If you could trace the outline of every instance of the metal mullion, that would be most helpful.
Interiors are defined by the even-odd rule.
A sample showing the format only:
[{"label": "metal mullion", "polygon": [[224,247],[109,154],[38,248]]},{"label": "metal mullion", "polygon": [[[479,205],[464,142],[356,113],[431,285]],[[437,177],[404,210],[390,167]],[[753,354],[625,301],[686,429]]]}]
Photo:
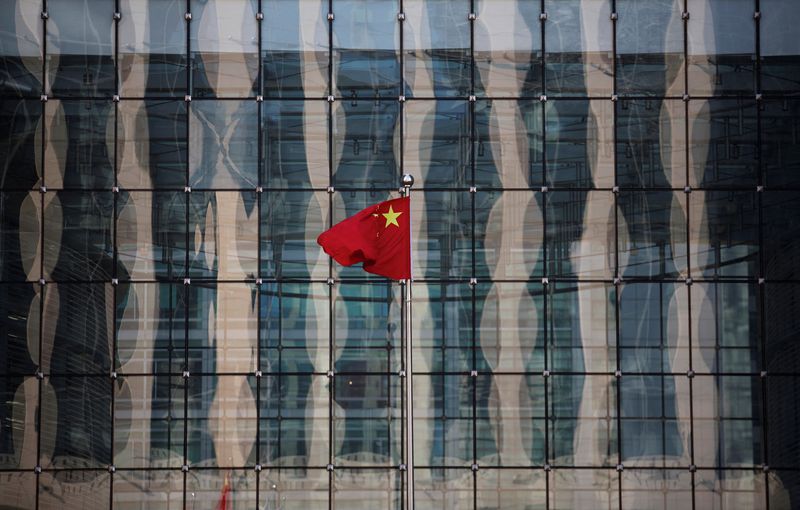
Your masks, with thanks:
[{"label": "metal mullion", "polygon": [[[328,309],[329,315],[328,322],[329,332],[328,339],[329,343],[328,356],[328,374],[332,374],[334,365],[335,329],[335,302],[333,294],[333,260],[329,257],[328,264]],[[333,446],[334,442],[334,422],[333,409],[335,393],[335,375],[328,378],[328,464],[333,466],[334,456]],[[333,95],[333,20],[330,15],[333,14],[333,0],[327,0],[329,17],[327,26],[328,30],[328,48],[327,91],[329,97]],[[333,103],[328,100],[327,109],[328,177],[328,187],[332,190],[334,173],[333,164]],[[333,510],[333,497],[334,475],[332,471],[328,471],[328,510]],[[333,194],[328,192],[328,227],[333,226],[334,205]]]},{"label": "metal mullion", "polygon": [[[186,62],[187,70],[185,95],[191,97],[193,82],[192,78],[194,65],[191,58],[191,20],[189,15],[184,21],[186,28]],[[183,464],[188,467],[188,379],[183,377]],[[184,313],[183,348],[184,370],[188,370],[189,298],[188,288],[185,284],[182,288]],[[185,232],[184,277],[188,277],[189,271],[189,225],[191,201],[191,195],[184,192],[185,220],[184,228]],[[190,133],[191,123],[191,102],[184,102],[186,111],[186,145],[185,186],[189,187],[191,151],[190,143],[191,137]],[[187,479],[188,473],[183,471],[183,490],[182,499],[184,507],[186,506]],[[191,13],[191,0],[186,0],[186,13]]]},{"label": "metal mullion", "polygon": [[[257,310],[256,317],[256,391],[256,464],[261,466],[261,438],[262,424],[261,419],[262,359],[262,315],[261,311],[262,295],[262,285],[260,281],[262,274],[262,253],[261,246],[263,231],[262,223],[263,177],[265,170],[263,162],[264,158],[263,143],[263,101],[257,101],[257,191],[256,195],[257,219],[257,265],[256,272],[258,279],[255,285]],[[257,78],[258,82],[257,89],[259,95],[263,96],[263,38],[262,34],[263,26],[263,0],[258,0],[258,12],[262,15],[257,17],[258,37],[258,71]],[[256,472],[256,501],[260,503],[260,479],[261,473],[259,468]]]}]

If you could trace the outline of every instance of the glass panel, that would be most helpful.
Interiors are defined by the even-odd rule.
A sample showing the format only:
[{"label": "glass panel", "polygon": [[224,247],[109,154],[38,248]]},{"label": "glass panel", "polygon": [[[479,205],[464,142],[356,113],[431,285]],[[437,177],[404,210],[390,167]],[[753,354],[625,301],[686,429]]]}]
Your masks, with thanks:
[{"label": "glass panel", "polygon": [[436,374],[428,375],[418,374],[415,365],[414,386],[414,451],[415,466],[470,466],[474,455],[473,437],[473,383],[466,375],[446,374]]},{"label": "glass panel", "polygon": [[189,250],[190,256],[189,275],[193,277],[212,278],[223,280],[241,280],[252,277],[258,273],[258,218],[257,203],[258,197],[255,191],[234,192],[210,191],[190,193],[189,228]]},{"label": "glass panel", "polygon": [[22,374],[29,375],[35,373],[36,367],[40,365],[40,352],[39,341],[40,325],[41,287],[37,284],[1,284],[0,289],[0,333],[4,340],[0,356],[0,374]]},{"label": "glass panel", "polygon": [[115,116],[114,104],[108,101],[72,100],[48,102],[45,129],[47,141],[45,148],[45,185],[50,188],[110,189],[114,184],[114,145],[113,141]]},{"label": "glass panel", "polygon": [[471,179],[470,142],[470,126],[469,103],[462,101],[410,101],[403,107],[404,133],[404,165],[408,168],[419,168],[420,175],[415,175],[415,186],[428,189],[461,187],[466,186]]},{"label": "glass panel", "polygon": [[687,26],[688,80],[689,87],[688,93],[692,95],[710,95],[739,94],[752,96],[755,86],[755,23],[753,19],[754,6],[752,0],[692,0],[690,8],[692,16]]},{"label": "glass panel", "polygon": [[[39,385],[35,378],[31,377],[17,376],[13,377],[0,377],[0,435],[0,469],[23,469],[32,470],[34,466],[38,465],[37,456],[37,445],[38,428],[36,423],[39,404]],[[5,473],[3,481],[0,481],[0,488],[9,491],[10,487],[3,487],[9,473]]]},{"label": "glass panel", "polygon": [[[31,189],[34,185],[39,184],[42,171],[40,146],[37,139],[41,132],[40,125],[43,109],[41,101],[4,99],[0,104],[0,188],[7,189]],[[4,67],[0,66],[0,84],[6,79],[2,77]]]},{"label": "glass panel", "polygon": [[[43,468],[101,468],[105,469],[112,457],[111,431],[112,423],[111,408],[112,384],[109,378],[83,377],[46,377],[42,384],[42,412],[40,438],[41,445],[40,464]],[[106,501],[109,494],[106,488]]]},{"label": "glass panel", "polygon": [[325,465],[329,462],[330,407],[330,385],[326,375],[281,375],[262,378],[259,388],[261,408],[259,463],[290,468],[302,468]]},{"label": "glass panel", "polygon": [[156,510],[178,510],[183,508],[183,502],[184,474],[179,470],[149,470],[145,471],[125,470],[115,472],[113,479],[113,508],[125,510],[141,510],[145,508]]},{"label": "glass panel", "polygon": [[593,375],[554,375],[548,382],[547,388],[549,400],[548,416],[550,436],[548,440],[549,448],[547,462],[561,466],[614,466],[617,462],[617,385],[612,377]]},{"label": "glass panel", "polygon": [[184,407],[185,385],[182,377],[163,375],[159,376],[122,376],[114,387],[115,396],[114,405],[114,465],[119,468],[148,468],[179,467],[183,464],[184,454]]},{"label": "glass panel", "polygon": [[470,6],[466,0],[406,0],[402,6],[407,17],[404,26],[404,80],[413,97],[467,96],[471,88],[471,78],[472,74],[470,40],[471,27],[467,15]]},{"label": "glass panel", "polygon": [[[187,435],[186,454],[188,462],[210,467],[235,467],[255,464],[256,454],[257,423],[256,416],[257,409],[255,385],[257,380],[252,376],[233,376],[211,375],[189,377],[187,388],[188,395],[187,408]],[[219,373],[232,372],[221,367]]]},{"label": "glass panel", "polygon": [[544,10],[548,13],[545,33],[546,63],[545,74],[547,95],[583,95],[595,97],[610,97],[613,90],[613,25],[609,19],[612,9],[610,0],[546,0]]},{"label": "glass panel", "polygon": [[47,195],[44,199],[44,277],[55,281],[76,280],[110,280],[113,272],[113,227],[114,197],[112,192],[61,192]]},{"label": "glass panel", "polygon": [[[476,484],[478,508],[489,510],[507,510],[531,508],[546,508],[546,473],[540,469],[534,470],[510,469],[481,469],[476,476]],[[469,508],[466,506],[459,506],[456,508]]]},{"label": "glass panel", "polygon": [[692,251],[690,259],[692,264],[691,273],[708,278],[725,277],[756,277],[758,269],[759,233],[758,227],[759,205],[757,194],[750,192],[716,191],[696,191],[689,195],[692,223],[690,232]]},{"label": "glass panel", "polygon": [[606,191],[547,192],[547,223],[546,241],[548,256],[547,275],[551,276],[596,279],[609,279],[615,267],[614,245],[608,241],[614,237],[614,195]]},{"label": "glass panel", "polygon": [[395,16],[400,10],[397,0],[336,0],[334,9],[336,20],[333,24],[333,88],[341,97],[350,98],[354,95],[363,101],[370,102],[377,96],[386,97],[395,100],[400,95],[399,38],[399,25]]},{"label": "glass panel", "polygon": [[[794,432],[800,425],[800,401],[797,397],[800,380],[799,376],[769,376],[766,381],[767,389],[766,404],[766,415],[769,432],[766,436],[767,445],[767,457],[772,465],[779,467],[791,467],[795,466],[800,455],[800,440]],[[797,487],[790,483],[786,489],[794,491]]]},{"label": "glass panel", "polygon": [[332,503],[334,509],[363,510],[378,508],[389,510],[398,510],[402,508],[401,501],[401,473],[396,469],[385,470],[371,469],[338,469],[334,472],[332,492],[333,499]]},{"label": "glass panel", "polygon": [[323,0],[262,0],[262,12],[267,13],[261,24],[261,42],[265,95],[285,97],[310,97],[327,95],[328,65],[329,58],[328,45],[328,24],[325,20],[328,10],[328,3]]},{"label": "glass panel", "polygon": [[474,486],[474,477],[471,471],[467,469],[432,469],[416,468],[415,473],[415,508],[422,510],[438,510],[444,508],[473,509],[474,498],[473,494]]},{"label": "glass panel", "polygon": [[729,282],[709,283],[694,283],[691,289],[692,314],[693,370],[697,373],[721,372],[726,373],[757,373],[761,364],[761,340],[759,293],[758,288],[753,284]]},{"label": "glass panel", "polygon": [[117,144],[116,148],[118,183],[121,187],[131,189],[183,189],[187,182],[187,107],[185,101],[139,100],[120,101],[117,111]]},{"label": "glass panel", "polygon": [[255,189],[258,179],[258,129],[257,102],[229,100],[227,101],[199,101],[192,103],[189,119],[190,142],[192,149],[189,155],[189,185],[194,188],[213,189],[225,188],[242,189]]},{"label": "glass panel", "polygon": [[691,424],[689,410],[686,403],[690,397],[689,380],[686,376],[656,375],[643,375],[626,373],[623,366],[623,376],[619,381],[620,395],[621,428],[619,432],[621,444],[621,461],[627,466],[660,467],[682,467],[691,463],[690,448]]},{"label": "glass panel", "polygon": [[186,299],[184,287],[180,284],[165,283],[121,283],[115,287],[116,297],[116,341],[115,370],[124,374],[177,373],[181,372],[185,363],[185,321]]},{"label": "glass panel", "polygon": [[0,480],[0,491],[3,495],[4,503],[13,508],[36,508],[37,487],[38,475],[31,471],[26,472],[7,472]]},{"label": "glass panel", "polygon": [[645,2],[637,0],[617,0],[616,9],[618,14],[616,42],[617,56],[617,89],[621,94],[657,96],[682,94],[684,83],[684,33],[679,2],[671,0],[652,0]]},{"label": "glass panel", "polygon": [[[317,236],[328,227],[330,202],[326,192],[298,191],[274,191],[261,195],[261,275],[265,277],[326,278],[328,274],[328,258],[316,241]],[[375,198],[375,203],[381,199]]]},{"label": "glass panel", "polygon": [[[766,500],[765,475],[760,471],[743,470],[698,470],[695,476],[695,508],[713,508],[721,510],[763,510],[767,508]],[[781,498],[773,499],[771,494],[769,508],[780,508],[782,504]],[[772,489],[772,481],[769,488]]]},{"label": "glass panel", "polygon": [[619,508],[619,497],[618,493],[619,479],[618,473],[613,470],[587,469],[556,469],[550,476],[549,509],[554,510],[570,510],[576,508],[587,508],[612,510]]},{"label": "glass panel", "polygon": [[535,274],[542,274],[543,270],[543,238],[543,220],[541,208],[544,196],[539,193],[519,191],[480,192],[475,194],[475,272],[481,276],[490,276],[494,279],[527,279]]},{"label": "glass panel", "polygon": [[[411,201],[414,206],[412,213],[420,232],[413,232],[414,253],[412,254],[414,278],[443,278],[471,275],[472,247],[470,221],[470,213],[472,197],[469,193],[448,191],[430,192],[415,192]],[[423,204],[424,209],[417,209],[419,203]]]},{"label": "glass panel", "polygon": [[624,99],[617,102],[616,158],[617,184],[622,187],[651,188],[668,188],[683,187],[686,182],[686,167],[685,106],[683,101],[650,99]]},{"label": "glass panel", "polygon": [[621,369],[623,373],[638,373],[685,372],[689,369],[689,344],[686,329],[688,327],[689,295],[688,287],[684,283],[661,282],[657,283],[627,283],[619,289],[619,344]]},{"label": "glass panel", "polygon": [[583,283],[557,282],[551,281],[547,287],[548,322],[547,327],[548,343],[547,347],[548,361],[548,368],[555,371],[572,372],[613,372],[616,366],[616,288],[608,283]]},{"label": "glass panel", "polygon": [[775,188],[791,187],[795,188],[800,187],[800,128],[800,101],[796,101],[784,99],[780,101],[764,101],[761,107],[761,125],[760,152],[764,183],[768,186]]},{"label": "glass panel", "polygon": [[42,59],[43,25],[39,19],[43,2],[39,0],[10,0],[4,3],[5,16],[0,21],[0,54],[4,65],[0,66],[0,93],[3,97],[14,96],[38,96],[42,89]]},{"label": "glass panel", "polygon": [[336,352],[334,356],[334,367],[337,372],[377,372],[396,371],[400,369],[400,309],[400,287],[396,284],[348,284],[337,285],[338,295],[334,294],[335,329]]},{"label": "glass panel", "polygon": [[546,156],[547,174],[547,184],[554,187],[596,188],[613,186],[614,178],[613,134],[614,128],[613,104],[606,101],[554,101],[545,104],[547,152]]},{"label": "glass panel", "polygon": [[759,377],[717,376],[700,377],[693,378],[692,395],[694,406],[693,424],[694,444],[694,463],[703,466],[727,466],[734,467],[760,464],[762,460],[762,434],[761,386]]},{"label": "glass panel", "polygon": [[117,252],[119,263],[120,279],[152,279],[156,277],[174,278],[183,276],[186,271],[187,242],[186,211],[187,194],[182,192],[143,192],[133,191],[120,193],[117,202]]},{"label": "glass panel", "polygon": [[245,470],[241,469],[227,470],[194,470],[189,472],[186,477],[186,495],[185,508],[200,510],[215,510],[220,508],[220,500],[225,508],[257,508],[257,474],[253,469]]},{"label": "glass panel", "polygon": [[544,459],[545,435],[544,379],[540,375],[504,374],[502,375],[480,376],[476,381],[475,413],[478,430],[476,455],[481,466],[529,466],[535,464],[542,464]]},{"label": "glass panel", "polygon": [[[374,189],[396,188],[400,186],[399,165],[395,146],[396,138],[399,133],[399,107],[397,101],[374,101],[370,99],[360,99],[352,98],[335,103],[333,109],[333,184],[338,188],[356,187]],[[371,3],[380,3],[374,0]]]},{"label": "glass panel", "polygon": [[689,101],[689,133],[691,142],[689,148],[689,184],[694,187],[732,187],[753,189],[758,179],[757,123],[755,103],[750,101],[736,100],[711,100],[707,101]]},{"label": "glass panel", "polygon": [[41,199],[36,193],[18,192],[0,192],[0,207],[2,211],[2,221],[0,221],[0,280],[5,281],[34,281],[40,279],[41,263],[40,247],[41,243]]},{"label": "glass panel", "polygon": [[42,321],[43,327],[42,349],[43,363],[47,364],[46,371],[58,374],[85,374],[106,375],[110,372],[113,349],[114,307],[114,289],[111,284],[58,283],[46,286],[43,292],[44,301]]},{"label": "glass panel", "polygon": [[[686,470],[668,470],[627,469],[621,475],[621,500],[623,509],[630,510],[650,509],[655,510],[678,510],[692,507],[693,502],[692,479],[692,474]],[[714,506],[706,508],[718,508]]]},{"label": "glass panel", "polygon": [[539,282],[529,283],[496,282],[492,284],[481,283],[476,288],[476,341],[479,370],[488,370],[492,372],[516,372],[539,371],[544,368],[544,302],[543,287]]},{"label": "glass panel", "polygon": [[428,284],[415,282],[413,290],[413,323],[412,328],[414,355],[413,362],[415,372],[460,372],[469,371],[472,367],[472,347],[473,343],[472,324],[472,293],[470,287],[462,283],[451,284],[441,283],[432,283]]},{"label": "glass panel", "polygon": [[620,271],[624,278],[638,277],[657,278],[685,276],[687,268],[686,194],[682,192],[655,191],[645,192],[620,192],[617,197],[618,241],[618,260]]},{"label": "glass panel", "polygon": [[257,318],[258,314],[255,285],[247,282],[227,283],[206,282],[198,283],[194,282],[187,288],[188,310],[188,360],[190,373],[254,373],[257,367]]},{"label": "glass panel", "polygon": [[797,59],[798,51],[797,47],[793,42],[795,29],[800,23],[800,4],[791,0],[764,0],[759,5],[759,10],[765,14],[760,20],[760,34],[761,42],[760,46],[761,66],[761,90],[769,94],[798,95],[797,83],[800,78],[800,64]]},{"label": "glass panel", "polygon": [[341,373],[353,370],[352,365],[348,367],[342,366],[337,372],[334,383],[334,439],[336,447],[334,452],[336,465],[353,466],[395,466],[400,462],[401,424],[399,417],[400,409],[400,377],[392,375],[369,375],[358,373]]},{"label": "glass panel", "polygon": [[797,271],[796,258],[798,251],[797,239],[800,228],[800,192],[795,191],[769,190],[762,198],[762,219],[763,266],[766,272],[766,276],[771,280],[792,279],[796,278]]},{"label": "glass panel", "polygon": [[257,0],[190,0],[192,19],[190,25],[190,42],[192,69],[192,95],[199,97],[213,96],[220,97],[246,97],[255,95],[258,71],[258,46],[259,42],[257,21],[255,15],[258,10]]},{"label": "glass panel", "polygon": [[515,97],[540,95],[542,87],[541,64],[541,25],[538,19],[540,6],[534,2],[528,2],[524,0],[477,0],[474,5],[477,19],[474,23],[475,93],[491,97]]},{"label": "glass panel", "polygon": [[[265,186],[273,188],[321,188],[328,186],[329,176],[328,129],[328,106],[322,101],[267,101],[262,104],[262,125],[264,169],[262,180]],[[365,143],[364,150],[373,148]]]},{"label": "glass panel", "polygon": [[297,283],[283,282],[275,284],[264,284],[259,288],[260,298],[259,306],[261,329],[261,359],[260,364],[263,370],[271,372],[327,372],[329,363],[329,290],[325,283]]},{"label": "glass panel", "polygon": [[60,96],[109,96],[114,93],[115,85],[114,40],[114,3],[103,0],[60,0],[47,5],[48,15],[46,45],[47,56],[46,61],[46,93]]},{"label": "glass panel", "polygon": [[506,188],[517,188],[540,187],[543,183],[543,168],[542,111],[539,101],[526,101],[495,100],[491,101],[480,101],[475,104],[475,132],[476,143],[473,143],[473,157],[475,161],[474,183],[479,187]]},{"label": "glass panel", "polygon": [[187,93],[187,69],[186,24],[183,19],[187,2],[179,0],[156,0],[147,2],[125,1],[120,2],[119,9],[121,16],[118,26],[119,47],[118,64],[120,93],[125,96],[162,95],[181,96]]},{"label": "glass panel", "polygon": [[93,470],[75,470],[57,471],[45,476],[38,477],[38,503],[40,508],[90,508],[94,510],[103,510],[109,508],[111,496],[110,492],[111,476],[105,469],[101,471]]},{"label": "glass panel", "polygon": [[261,471],[259,476],[260,499],[258,508],[270,509],[284,508],[288,510],[329,510],[328,496],[329,492],[329,473],[323,469],[288,469],[286,470],[279,470]]},{"label": "glass panel", "polygon": [[763,311],[764,315],[766,364],[762,369],[772,373],[796,373],[798,369],[794,352],[797,339],[797,333],[800,322],[795,306],[796,300],[800,294],[800,286],[796,283],[776,283],[771,282],[765,286],[764,297],[765,302]]}]

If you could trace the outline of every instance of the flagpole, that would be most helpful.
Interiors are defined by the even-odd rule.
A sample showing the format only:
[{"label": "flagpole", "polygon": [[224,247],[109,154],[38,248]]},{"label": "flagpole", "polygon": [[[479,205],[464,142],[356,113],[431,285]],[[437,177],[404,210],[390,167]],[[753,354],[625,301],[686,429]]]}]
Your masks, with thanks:
[{"label": "flagpole", "polygon": [[407,483],[406,510],[414,510],[414,463],[413,454],[414,450],[413,441],[413,398],[412,375],[412,295],[411,276],[413,269],[413,258],[412,223],[410,198],[411,188],[414,183],[414,177],[406,173],[403,177],[403,184],[405,192],[405,196],[409,198],[409,265],[410,269],[409,276],[404,285],[405,321],[404,333],[405,355],[405,391],[406,395],[405,404],[406,426],[406,455],[405,464]]}]

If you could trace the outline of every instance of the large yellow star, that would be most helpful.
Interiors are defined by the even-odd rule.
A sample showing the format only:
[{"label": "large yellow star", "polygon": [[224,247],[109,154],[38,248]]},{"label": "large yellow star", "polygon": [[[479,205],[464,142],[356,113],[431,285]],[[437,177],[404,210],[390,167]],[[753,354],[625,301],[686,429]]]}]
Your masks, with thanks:
[{"label": "large yellow star", "polygon": [[397,219],[403,212],[394,212],[391,204],[388,213],[382,213],[382,215],[386,219],[385,228],[387,228],[391,225],[399,226]]}]

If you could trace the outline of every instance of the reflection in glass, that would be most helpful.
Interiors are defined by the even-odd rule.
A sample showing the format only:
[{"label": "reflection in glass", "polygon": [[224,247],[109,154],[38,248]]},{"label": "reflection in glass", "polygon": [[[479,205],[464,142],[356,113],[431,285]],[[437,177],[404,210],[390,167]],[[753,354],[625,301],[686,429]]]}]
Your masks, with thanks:
[{"label": "reflection in glass", "polygon": [[545,57],[545,89],[548,95],[585,95],[595,97],[610,97],[613,89],[613,63],[610,55],[613,51],[613,26],[609,19],[611,11],[611,2],[607,0],[569,0],[565,1],[547,0],[544,9],[548,16],[545,33],[545,46],[547,53]]},{"label": "reflection in glass", "polygon": [[397,0],[336,0],[336,21],[333,25],[333,89],[337,95],[350,100],[357,99],[368,102],[385,97],[394,100],[400,95],[399,36],[399,26],[396,18],[399,8]]},{"label": "reflection in glass", "polygon": [[60,0],[47,5],[48,18],[46,43],[47,47],[46,70],[47,81],[45,92],[59,96],[83,97],[92,96],[112,96],[115,86],[114,41],[114,4],[103,0]]},{"label": "reflection in glass", "polygon": [[[539,5],[522,0],[508,0],[499,2],[494,0],[479,0],[474,3],[477,19],[474,25],[475,93],[491,97],[506,97],[533,96],[541,93],[541,25],[539,21]],[[464,5],[464,12],[468,12],[468,5]]]},{"label": "reflection in glass", "polygon": [[466,96],[471,89],[470,32],[470,24],[465,13],[469,7],[464,0],[405,0],[403,7],[407,17],[404,26],[404,78],[414,97]]},{"label": "reflection in glass", "polygon": [[192,17],[189,46],[191,50],[190,56],[192,64],[192,95],[200,97],[208,96],[223,97],[246,97],[254,95],[258,71],[258,30],[255,14],[258,10],[256,0],[190,0]]},{"label": "reflection in glass", "polygon": [[688,82],[690,95],[724,95],[733,94],[752,95],[755,87],[755,24],[753,20],[753,12],[754,6],[750,0],[700,0],[692,3],[690,8],[692,12],[691,22],[687,24]]},{"label": "reflection in glass", "polygon": [[[662,96],[669,92],[675,95],[683,94],[684,36],[679,3],[672,0],[649,0],[645,2],[637,0],[617,0],[616,9],[618,15],[616,40],[617,62],[617,89],[621,94],[636,95]],[[671,90],[673,86],[677,87],[676,91]]]},{"label": "reflection in glass", "polygon": [[294,97],[319,97],[327,94],[328,62],[329,55],[328,48],[327,3],[322,0],[262,0],[262,12],[269,13],[261,23],[262,39],[261,44],[264,87],[265,96]]},{"label": "reflection in glass", "polygon": [[133,0],[122,0],[120,5],[118,69],[121,95],[128,96],[163,95],[174,96],[182,96],[186,93],[187,81],[187,68],[186,25],[183,20],[186,9],[186,2],[178,0],[160,0],[145,2]]},{"label": "reflection in glass", "polygon": [[369,98],[359,99],[354,97],[349,100],[334,104],[333,117],[333,183],[338,187],[357,187],[374,189],[395,188],[399,187],[399,172],[394,145],[399,119],[399,109],[397,101],[373,101]]}]

